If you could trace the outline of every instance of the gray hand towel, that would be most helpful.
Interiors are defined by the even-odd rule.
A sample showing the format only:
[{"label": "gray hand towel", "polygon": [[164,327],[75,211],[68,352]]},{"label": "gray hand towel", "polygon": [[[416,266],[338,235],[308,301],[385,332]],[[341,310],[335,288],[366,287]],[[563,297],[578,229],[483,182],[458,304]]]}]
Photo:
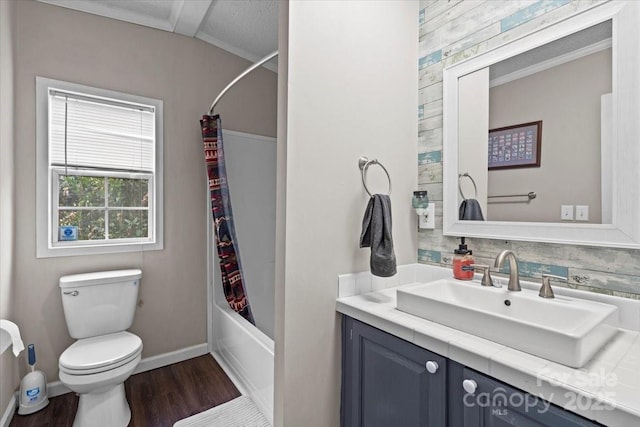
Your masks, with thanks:
[{"label": "gray hand towel", "polygon": [[484,221],[483,215],[481,209],[479,202],[475,199],[464,199],[459,208],[459,220],[473,220]]},{"label": "gray hand towel", "polygon": [[371,251],[370,266],[372,274],[381,277],[389,277],[396,274],[396,259],[393,247],[391,210],[390,199],[388,195],[374,194],[369,201],[364,215],[360,240],[360,247],[370,247]]}]

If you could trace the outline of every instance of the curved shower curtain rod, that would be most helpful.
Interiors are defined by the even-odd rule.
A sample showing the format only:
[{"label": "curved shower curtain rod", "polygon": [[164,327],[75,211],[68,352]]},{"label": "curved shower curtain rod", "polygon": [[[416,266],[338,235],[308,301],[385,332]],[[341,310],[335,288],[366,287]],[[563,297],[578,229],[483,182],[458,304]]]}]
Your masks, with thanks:
[{"label": "curved shower curtain rod", "polygon": [[212,115],[215,107],[217,104],[230,88],[234,86],[236,83],[254,70],[278,55],[278,51],[274,51],[258,61],[244,71],[223,89],[213,102],[209,110],[209,115]]}]

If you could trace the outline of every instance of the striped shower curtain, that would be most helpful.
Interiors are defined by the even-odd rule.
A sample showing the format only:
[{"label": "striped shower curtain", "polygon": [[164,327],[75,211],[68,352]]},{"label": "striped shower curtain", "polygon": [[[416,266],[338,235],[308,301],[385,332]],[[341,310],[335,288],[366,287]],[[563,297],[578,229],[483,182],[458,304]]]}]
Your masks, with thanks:
[{"label": "striped shower curtain", "polygon": [[212,213],[216,238],[216,245],[224,293],[229,306],[250,322],[255,324],[247,297],[244,285],[239,253],[237,247],[238,243],[236,237],[226,172],[221,125],[221,121],[219,115],[210,116],[205,114],[200,121],[202,131],[204,154],[208,177]]}]

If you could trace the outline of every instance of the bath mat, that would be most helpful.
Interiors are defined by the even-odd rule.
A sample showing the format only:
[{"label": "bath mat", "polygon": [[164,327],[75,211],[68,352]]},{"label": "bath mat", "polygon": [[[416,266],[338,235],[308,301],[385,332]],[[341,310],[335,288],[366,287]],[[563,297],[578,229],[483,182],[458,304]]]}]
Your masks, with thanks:
[{"label": "bath mat", "polygon": [[256,406],[249,396],[241,396],[228,402],[174,423],[174,427],[256,427],[271,427],[271,425]]}]

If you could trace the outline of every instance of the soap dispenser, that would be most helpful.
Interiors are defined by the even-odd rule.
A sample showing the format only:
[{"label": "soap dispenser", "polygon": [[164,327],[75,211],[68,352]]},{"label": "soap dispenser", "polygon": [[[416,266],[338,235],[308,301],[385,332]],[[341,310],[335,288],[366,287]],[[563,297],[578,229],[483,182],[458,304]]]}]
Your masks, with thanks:
[{"label": "soap dispenser", "polygon": [[474,261],[471,250],[467,249],[467,245],[465,243],[465,237],[462,237],[460,247],[454,250],[453,269],[454,278],[461,280],[471,280],[474,276],[474,269],[472,265]]}]

